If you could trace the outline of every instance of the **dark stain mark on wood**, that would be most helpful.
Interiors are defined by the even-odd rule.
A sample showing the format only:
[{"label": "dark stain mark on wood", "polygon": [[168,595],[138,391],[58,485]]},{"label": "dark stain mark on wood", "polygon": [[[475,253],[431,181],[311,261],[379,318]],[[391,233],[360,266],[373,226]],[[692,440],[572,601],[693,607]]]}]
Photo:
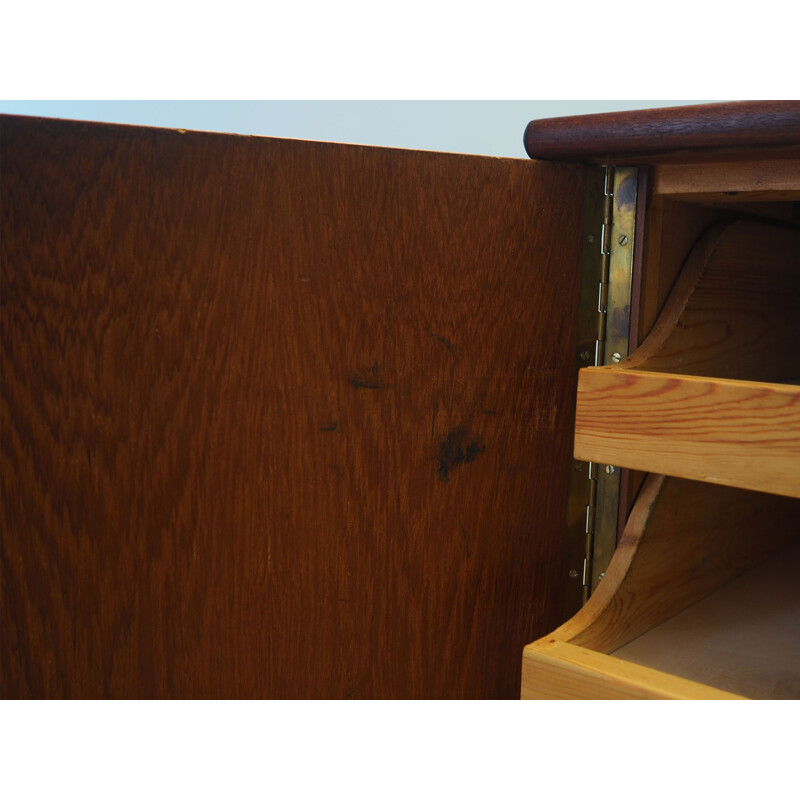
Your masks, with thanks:
[{"label": "dark stain mark on wood", "polygon": [[466,556],[469,560],[472,554],[469,538],[469,535],[465,527],[461,526],[460,528],[462,536],[464,543]]},{"label": "dark stain mark on wood", "polygon": [[365,380],[357,376],[353,376],[348,380],[348,384],[352,387],[358,389],[373,389],[371,390],[388,388],[392,385],[376,381]]},{"label": "dark stain mark on wood", "polygon": [[369,389],[373,390],[390,388],[391,384],[387,382],[381,377],[382,365],[375,361],[372,365],[360,368],[358,372],[348,379],[348,385],[356,389]]},{"label": "dark stain mark on wood", "polygon": [[324,425],[324,426],[320,428],[320,432],[334,432],[338,431],[338,420],[332,420]]},{"label": "dark stain mark on wood", "polygon": [[440,480],[445,483],[449,481],[451,470],[460,464],[471,462],[485,451],[486,446],[472,439],[466,427],[460,426],[450,430],[445,440],[440,443],[438,462],[438,472]]},{"label": "dark stain mark on wood", "polygon": [[445,346],[448,351],[452,354],[456,354],[457,348],[455,344],[454,344],[444,336],[441,336],[429,330],[428,333],[438,342]]}]

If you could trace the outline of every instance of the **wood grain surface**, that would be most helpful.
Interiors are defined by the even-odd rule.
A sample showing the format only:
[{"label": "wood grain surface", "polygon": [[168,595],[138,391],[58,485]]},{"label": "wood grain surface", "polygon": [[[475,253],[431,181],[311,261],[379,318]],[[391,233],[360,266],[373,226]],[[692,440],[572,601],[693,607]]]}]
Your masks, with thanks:
[{"label": "wood grain surface", "polygon": [[800,537],[800,503],[794,499],[651,474],[646,480],[605,577],[584,607],[549,637],[609,654],[719,589],[733,579],[763,562]]},{"label": "wood grain surface", "polygon": [[[714,678],[727,672],[726,665],[713,655],[714,644],[769,639],[769,630],[728,629],[727,622],[737,615],[758,628],[761,617],[748,601],[755,595],[747,592],[736,608],[703,617],[709,634],[707,647],[692,628],[689,637],[670,636],[677,649],[659,648],[658,625],[672,629],[676,613],[690,615],[698,603],[737,579],[750,582],[749,571],[774,563],[768,559],[793,542],[796,548],[800,531],[800,502],[793,499],[650,474],[641,490],[616,552],[603,579],[586,604],[577,614],[549,635],[526,647],[523,655],[522,698],[579,699],[716,698],[729,691],[757,697],[770,692],[788,696],[786,680],[788,661],[795,647],[780,630],[764,664],[758,664],[757,653],[732,652],[732,659],[750,667],[739,671],[735,681]],[[781,626],[790,618],[774,605],[769,607]],[[629,645],[652,636],[657,637],[655,647]],[[782,591],[797,594],[791,581],[782,582]],[[692,654],[692,642],[708,652]],[[633,664],[622,661],[630,655]]]},{"label": "wood grain surface", "polygon": [[526,647],[523,656],[521,700],[541,700],[722,700],[745,699],[738,695],[654,669],[557,640],[536,642]]},{"label": "wood grain surface", "polygon": [[575,458],[719,484],[800,497],[800,386],[742,381],[597,367],[584,369],[579,372],[575,430]]},{"label": "wood grain surface", "polygon": [[796,147],[800,145],[800,101],[758,101],[698,105],[681,107],[650,109],[534,120],[529,123],[524,134],[525,148],[530,157],[536,159],[600,163],[625,159],[636,161],[665,153],[695,151],[705,154],[712,150]]},{"label": "wood grain surface", "polygon": [[749,162],[717,163],[663,164],[654,167],[653,194],[700,201],[730,202],[735,201],[765,202],[770,201],[795,201],[800,199],[800,159],[785,159],[781,160],[762,160]]},{"label": "wood grain surface", "polygon": [[2,405],[2,695],[6,697],[517,698],[522,646],[559,624],[565,576],[562,545],[575,381],[573,373],[582,187],[581,170],[532,162],[8,117],[2,120]]},{"label": "wood grain surface", "polygon": [[798,331],[798,309],[800,305],[800,229],[750,220],[717,223],[704,233],[693,247],[651,332],[640,346],[615,368],[632,369],[748,380],[780,382],[800,377],[800,350],[795,344]]},{"label": "wood grain surface", "polygon": [[796,579],[800,568],[800,544],[795,543],[793,547],[783,550],[765,563],[741,576],[718,591],[664,622],[614,653],[616,657],[756,699],[800,699],[800,585]]},{"label": "wood grain surface", "polygon": [[[642,273],[638,307],[638,317],[632,317],[637,323],[636,337],[637,347],[643,343],[657,321],[693,248],[701,238],[715,223],[737,221],[738,215],[730,209],[692,204],[671,199],[651,193],[644,222],[644,241],[639,253]],[[642,230],[637,224],[637,232]],[[648,188],[652,189],[652,180]]]}]

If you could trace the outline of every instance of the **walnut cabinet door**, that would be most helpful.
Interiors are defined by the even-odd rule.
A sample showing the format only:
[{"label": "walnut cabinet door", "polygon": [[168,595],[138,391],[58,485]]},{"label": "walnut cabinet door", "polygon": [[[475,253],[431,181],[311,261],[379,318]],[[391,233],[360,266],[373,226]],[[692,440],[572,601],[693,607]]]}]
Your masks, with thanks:
[{"label": "walnut cabinet door", "polygon": [[2,696],[25,698],[518,698],[522,647],[559,624],[566,581],[563,538],[574,404],[574,358],[583,174],[579,168],[538,162],[5,116],[1,124],[2,281],[0,285],[2,542]]}]

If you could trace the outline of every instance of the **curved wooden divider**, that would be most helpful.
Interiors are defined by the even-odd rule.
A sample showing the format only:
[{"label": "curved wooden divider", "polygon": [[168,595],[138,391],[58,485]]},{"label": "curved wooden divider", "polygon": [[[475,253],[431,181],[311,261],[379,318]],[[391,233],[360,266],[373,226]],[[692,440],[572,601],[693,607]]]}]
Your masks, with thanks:
[{"label": "curved wooden divider", "polygon": [[701,237],[690,253],[661,313],[649,335],[629,357],[609,369],[616,371],[630,369],[756,381],[782,382],[800,377],[800,348],[797,343],[800,302],[800,229],[757,221],[742,220],[715,224]]},{"label": "curved wooden divider", "polygon": [[[564,697],[564,673],[553,667],[553,659],[563,652],[568,683],[583,680],[584,697],[716,697],[731,696],[690,681],[673,685],[677,679],[608,655],[713,592],[795,540],[800,526],[800,506],[793,500],[775,495],[750,492],[657,475],[648,476],[604,579],[582,610],[550,635],[524,648],[522,697]],[[589,671],[581,674],[580,663]],[[597,671],[604,677],[598,682]]]},{"label": "curved wooden divider", "polygon": [[748,220],[714,226],[703,236],[693,250],[651,334],[633,354],[618,365],[581,370],[578,384],[574,455],[578,459],[800,498],[800,386],[780,383],[800,377],[800,348],[796,345],[800,304],[800,230]]},{"label": "curved wooden divider", "polygon": [[650,336],[633,354],[618,365],[580,370],[576,416],[575,458],[649,471],[604,579],[582,610],[550,635],[524,648],[522,698],[731,698],[737,695],[610,655],[798,540],[800,527],[800,473],[800,387],[784,383],[800,376],[800,349],[796,346],[800,303],[800,230],[760,222],[739,221],[712,226],[693,249]]}]

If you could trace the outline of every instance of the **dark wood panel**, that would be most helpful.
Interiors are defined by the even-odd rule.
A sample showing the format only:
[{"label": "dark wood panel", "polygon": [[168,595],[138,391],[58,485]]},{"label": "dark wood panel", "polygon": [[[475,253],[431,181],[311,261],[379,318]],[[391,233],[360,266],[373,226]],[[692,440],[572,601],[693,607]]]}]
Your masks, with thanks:
[{"label": "dark wood panel", "polygon": [[517,697],[522,646],[558,625],[565,581],[562,545],[574,395],[573,360],[582,173],[572,168],[519,161],[7,117],[2,122],[2,462],[2,694],[6,697]]},{"label": "dark wood panel", "polygon": [[800,101],[758,101],[753,102],[724,103],[574,116],[531,121],[525,130],[524,141],[527,153],[534,159],[603,163],[624,159],[635,160],[669,152],[704,151],[719,149],[784,148],[800,146]]}]

